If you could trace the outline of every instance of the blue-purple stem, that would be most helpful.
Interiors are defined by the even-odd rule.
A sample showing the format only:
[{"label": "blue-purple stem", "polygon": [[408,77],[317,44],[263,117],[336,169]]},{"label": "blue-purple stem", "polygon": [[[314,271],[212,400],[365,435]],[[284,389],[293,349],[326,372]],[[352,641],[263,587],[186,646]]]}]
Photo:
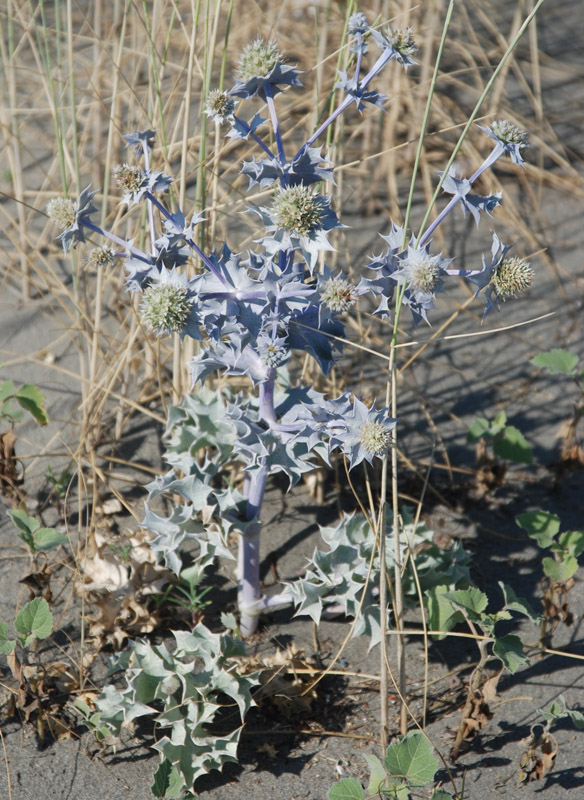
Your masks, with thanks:
[{"label": "blue-purple stem", "polygon": [[[354,100],[353,96],[348,94],[341,102],[337,108],[319,127],[312,135],[294,157],[294,160],[299,157],[304,150],[312,145],[326,130],[334,121],[334,120],[348,108]],[[364,89],[370,82],[383,68],[391,58],[391,51],[384,51],[378,58],[374,65],[364,77],[359,86]]]},{"label": "blue-purple stem", "polygon": [[276,140],[279,161],[283,166],[286,162],[285,155],[278,121],[272,92],[269,82],[266,82],[264,89],[271,120],[273,130]]},{"label": "blue-purple stem", "polygon": [[[268,474],[268,468],[265,462],[251,473],[247,473],[244,488],[247,499],[245,517],[251,523],[240,537],[238,556],[238,602],[240,613],[240,627],[243,635],[252,635],[257,629],[261,604],[260,579],[260,539],[261,525],[260,518]],[[260,421],[270,425],[276,421],[274,406],[275,369],[270,369],[267,380],[260,385],[259,404]]]},{"label": "blue-purple stem", "polygon": [[234,113],[233,117],[236,122],[243,127],[247,129],[248,133],[254,140],[264,151],[271,159],[276,158],[272,152],[269,148],[251,128],[245,121],[238,117]]},{"label": "blue-purple stem", "polygon": [[[417,242],[417,247],[421,248],[428,242],[435,231],[442,222],[463,197],[456,193],[428,227]],[[472,185],[484,171],[493,165],[504,152],[504,148],[501,144],[497,144],[489,155],[477,169],[469,179],[469,183]]]},{"label": "blue-purple stem", "polygon": [[[156,254],[155,241],[156,239],[154,222],[153,205],[149,197],[147,204],[149,223],[151,246],[151,251],[154,256]],[[149,174],[150,167],[149,148],[146,140],[142,139],[142,146],[145,170]]]},{"label": "blue-purple stem", "polygon": [[167,220],[174,224],[177,232],[183,234],[184,240],[203,262],[208,269],[224,284],[227,285],[225,278],[209,258],[190,237],[184,236],[184,231],[175,222],[172,215],[156,197],[148,190],[145,195],[160,211]]},{"label": "blue-purple stem", "polygon": [[151,264],[151,259],[147,254],[131,245],[126,241],[92,223],[90,219],[85,217],[79,217],[78,222],[87,228],[122,247],[126,252],[130,251],[131,255],[144,262],[147,264]]}]

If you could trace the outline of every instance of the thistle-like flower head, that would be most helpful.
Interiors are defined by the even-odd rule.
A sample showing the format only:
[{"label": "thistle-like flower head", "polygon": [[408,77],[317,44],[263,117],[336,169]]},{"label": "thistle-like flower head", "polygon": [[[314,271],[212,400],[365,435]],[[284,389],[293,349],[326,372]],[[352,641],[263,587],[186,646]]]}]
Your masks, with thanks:
[{"label": "thistle-like flower head", "polygon": [[47,215],[63,230],[56,238],[61,242],[64,252],[68,252],[72,244],[79,242],[86,242],[83,230],[83,219],[89,220],[90,215],[97,210],[91,200],[97,192],[91,191],[89,185],[80,194],[77,203],[69,198],[53,198],[47,205]]},{"label": "thistle-like flower head", "polygon": [[299,236],[306,236],[320,227],[327,203],[322,197],[305,185],[297,185],[277,190],[273,205],[274,218],[277,226],[291,234]]},{"label": "thistle-like flower head", "polygon": [[510,156],[511,160],[518,165],[522,166],[524,162],[521,151],[529,146],[528,136],[526,132],[507,120],[496,120],[488,127],[479,126],[487,135],[498,143],[506,154]]},{"label": "thistle-like flower head", "polygon": [[217,125],[230,120],[233,115],[235,108],[235,101],[227,92],[219,89],[214,89],[209,92],[205,112]]},{"label": "thistle-like flower head", "polygon": [[96,247],[91,250],[86,260],[87,264],[95,268],[103,268],[110,267],[113,265],[115,258],[113,250],[107,246]]},{"label": "thistle-like flower head", "polygon": [[265,101],[267,88],[269,94],[274,95],[281,91],[279,85],[301,85],[298,76],[298,72],[292,67],[284,64],[284,58],[276,43],[271,40],[267,42],[262,38],[258,37],[244,48],[239,60],[236,75],[236,83],[229,94],[236,97],[249,98],[257,95]]},{"label": "thistle-like flower head", "polygon": [[144,291],[140,308],[140,312],[142,319],[151,330],[158,335],[165,333],[179,333],[183,335],[187,332],[194,322],[192,315],[193,298],[190,291],[187,278],[183,275],[179,275],[174,268],[170,271],[163,267],[159,270],[154,267],[150,275],[151,281],[150,286]]},{"label": "thistle-like flower head", "polygon": [[389,26],[382,30],[372,30],[371,35],[375,42],[381,49],[389,54],[390,60],[395,60],[399,63],[407,70],[408,67],[416,63],[411,57],[415,53],[417,49],[411,28],[403,28],[395,29]]},{"label": "thistle-like flower head", "polygon": [[429,244],[421,248],[410,245],[399,262],[400,266],[392,275],[392,279],[401,284],[405,282],[406,286],[404,297],[404,303],[409,306],[416,323],[421,318],[428,322],[427,315],[428,310],[434,308],[435,294],[443,288],[443,278],[452,259],[445,258],[440,254],[433,256],[429,254]]},{"label": "thistle-like flower head", "polygon": [[333,228],[341,226],[335,213],[330,207],[330,198],[320,195],[303,183],[278,189],[275,194],[272,208],[259,207],[250,209],[259,214],[266,228],[267,234],[261,241],[270,255],[279,251],[299,249],[308,264],[310,271],[314,270],[319,252],[333,249],[326,236],[327,232]]},{"label": "thistle-like flower head", "polygon": [[340,313],[349,310],[355,303],[357,294],[355,285],[339,275],[336,277],[330,277],[325,281],[320,289],[320,296],[322,302],[329,311]]},{"label": "thistle-like flower head", "polygon": [[142,169],[138,166],[124,163],[114,167],[114,176],[118,184],[124,193],[121,203],[126,204],[130,207],[140,202],[148,192],[161,191],[165,191],[173,180],[167,175],[161,172],[156,172]]},{"label": "thistle-like flower head", "polygon": [[500,303],[516,297],[530,286],[533,281],[534,274],[530,264],[523,259],[516,257],[508,257],[507,253],[513,245],[504,245],[493,232],[493,239],[490,264],[483,255],[483,268],[467,278],[478,286],[475,297],[483,290],[486,303],[483,320],[492,309],[500,310]]},{"label": "thistle-like flower head", "polygon": [[509,257],[502,260],[492,277],[491,284],[496,294],[497,298],[503,301],[516,297],[525,290],[532,284],[534,275],[533,270],[529,263],[524,259],[517,257]]},{"label": "thistle-like flower head", "polygon": [[367,18],[362,12],[355,12],[350,16],[348,23],[348,33],[354,36],[358,33],[365,34],[370,28]]},{"label": "thistle-like flower head", "polygon": [[275,41],[271,40],[266,43],[263,38],[259,37],[245,47],[240,57],[236,77],[244,83],[255,77],[267,78],[277,63],[283,63],[284,58]]},{"label": "thistle-like flower head", "polygon": [[392,437],[392,431],[398,420],[389,417],[387,409],[376,409],[372,405],[370,409],[360,400],[355,398],[350,412],[328,424],[332,433],[329,443],[329,450],[342,449],[347,457],[350,469],[365,460],[372,464],[373,457],[382,457],[388,452]]}]

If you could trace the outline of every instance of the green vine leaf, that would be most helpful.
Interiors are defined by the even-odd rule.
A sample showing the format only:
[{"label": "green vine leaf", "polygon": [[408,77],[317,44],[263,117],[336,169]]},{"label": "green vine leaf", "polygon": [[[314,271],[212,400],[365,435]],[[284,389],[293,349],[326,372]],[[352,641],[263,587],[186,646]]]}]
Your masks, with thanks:
[{"label": "green vine leaf", "polygon": [[43,639],[50,635],[53,623],[52,613],[47,602],[44,598],[37,597],[31,601],[20,611],[15,620],[14,625],[15,630],[24,636],[24,646],[28,646],[35,638]]},{"label": "green vine leaf", "polygon": [[554,538],[560,530],[560,520],[557,515],[541,510],[524,513],[516,517],[516,523],[526,531],[530,537],[534,539],[541,548],[548,548],[553,544]]},{"label": "green vine leaf", "polygon": [[419,731],[411,731],[401,741],[393,743],[388,747],[384,763],[389,773],[393,776],[405,778],[411,786],[423,786],[432,780],[438,768],[438,761],[434,754],[432,746],[426,737]]},{"label": "green vine leaf", "polygon": [[545,574],[550,578],[557,583],[562,583],[570,579],[576,572],[578,568],[578,560],[572,556],[568,555],[561,561],[548,557],[542,559],[542,566]]},{"label": "green vine leaf", "polygon": [[521,432],[513,426],[507,426],[499,437],[494,440],[493,447],[494,454],[502,458],[518,463],[531,464],[533,460],[531,449],[527,441]]},{"label": "green vine leaf", "polygon": [[155,797],[164,798],[164,800],[174,800],[174,798],[180,798],[184,789],[184,782],[179,772],[168,760],[164,759],[160,764],[155,773],[151,791]]},{"label": "green vine leaf", "polygon": [[365,793],[360,783],[356,779],[350,778],[344,778],[332,786],[329,790],[328,794],[329,800],[364,800],[365,796]]},{"label": "green vine leaf", "polygon": [[530,360],[534,366],[546,369],[550,375],[561,374],[568,376],[572,376],[576,375],[577,371],[576,367],[580,357],[576,354],[562,349],[554,349],[539,354]]},{"label": "green vine leaf", "polygon": [[521,641],[517,635],[509,634],[494,640],[493,647],[493,654],[499,658],[507,669],[512,673],[516,672],[518,668],[524,664],[529,663],[529,660],[524,653]]},{"label": "green vine leaf", "polygon": [[6,623],[0,621],[0,654],[7,655],[13,651],[17,641],[8,639],[8,627]]},{"label": "green vine leaf", "polygon": [[370,773],[369,783],[367,789],[367,795],[377,795],[386,783],[387,773],[381,761],[374,755],[370,754],[366,754],[365,759],[369,767]]},{"label": "green vine leaf", "polygon": [[44,426],[50,421],[44,405],[44,397],[41,391],[34,385],[24,384],[14,395],[14,397],[21,407],[27,411],[32,415],[39,425]]}]

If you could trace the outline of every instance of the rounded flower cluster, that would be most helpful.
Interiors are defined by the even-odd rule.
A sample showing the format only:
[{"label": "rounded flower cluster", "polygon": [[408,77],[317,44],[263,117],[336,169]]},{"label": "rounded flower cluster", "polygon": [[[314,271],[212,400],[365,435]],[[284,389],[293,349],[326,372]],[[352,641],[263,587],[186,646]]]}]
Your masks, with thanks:
[{"label": "rounded flower cluster", "polygon": [[385,37],[388,42],[401,56],[408,57],[414,54],[418,50],[414,40],[412,27],[395,29],[388,27],[385,32]]},{"label": "rounded flower cluster", "polygon": [[169,331],[178,333],[182,331],[190,311],[190,302],[186,287],[169,283],[154,286],[145,291],[141,306],[141,315],[143,320],[154,332],[159,333]]},{"label": "rounded flower cluster", "polygon": [[388,451],[391,441],[391,431],[380,423],[372,421],[369,421],[364,424],[360,435],[359,440],[364,449],[374,455],[380,456]]},{"label": "rounded flower cluster", "polygon": [[440,275],[440,256],[431,256],[423,251],[411,251],[403,267],[403,273],[406,278],[409,287],[416,292],[432,293],[438,286]]},{"label": "rounded flower cluster", "polygon": [[275,222],[281,228],[290,233],[301,236],[305,236],[320,227],[323,215],[322,200],[316,193],[306,186],[300,184],[295,186],[279,189],[275,197],[273,206]]},{"label": "rounded flower cluster", "polygon": [[349,34],[354,35],[358,33],[365,34],[370,28],[366,15],[360,12],[355,12],[350,16],[348,23],[348,30]]},{"label": "rounded flower cluster", "polygon": [[58,197],[50,200],[47,205],[47,213],[50,219],[56,223],[63,231],[75,224],[77,211],[76,203],[72,199],[68,198]]},{"label": "rounded flower cluster", "polygon": [[146,175],[138,166],[132,166],[125,163],[116,166],[113,171],[115,179],[120,187],[126,192],[134,193],[139,192],[143,185]]},{"label": "rounded flower cluster", "polygon": [[96,268],[103,268],[112,266],[114,262],[114,254],[110,247],[106,246],[93,248],[87,258],[87,264]]},{"label": "rounded flower cluster", "polygon": [[215,89],[209,92],[205,112],[206,114],[211,117],[216,124],[220,124],[226,121],[233,115],[235,107],[235,101],[227,92],[219,89]]},{"label": "rounded flower cluster", "polygon": [[241,81],[245,82],[250,80],[255,77],[267,77],[277,63],[282,63],[283,57],[276,43],[272,41],[265,43],[262,38],[258,38],[245,47],[239,60],[237,76]]},{"label": "rounded flower cluster", "polygon": [[526,132],[513,124],[506,120],[497,120],[492,123],[490,127],[495,137],[505,144],[517,145],[520,149],[528,146],[528,136]]},{"label": "rounded flower cluster", "polygon": [[343,312],[348,310],[355,302],[355,286],[345,279],[338,277],[327,280],[321,292],[321,300],[325,306],[334,312]]},{"label": "rounded flower cluster", "polygon": [[503,301],[515,297],[529,287],[533,280],[533,269],[527,261],[518,257],[512,257],[510,258],[505,258],[498,267],[491,280],[491,283],[498,297]]}]

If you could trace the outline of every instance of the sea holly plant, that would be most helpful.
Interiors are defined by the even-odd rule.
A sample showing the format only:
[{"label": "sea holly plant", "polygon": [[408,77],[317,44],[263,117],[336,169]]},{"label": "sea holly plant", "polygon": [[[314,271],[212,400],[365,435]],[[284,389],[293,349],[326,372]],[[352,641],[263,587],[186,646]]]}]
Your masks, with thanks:
[{"label": "sea holly plant", "polygon": [[566,531],[560,532],[561,524],[558,516],[549,512],[539,510],[519,515],[515,520],[542,549],[549,550],[552,555],[543,557],[542,561],[543,577],[541,581],[543,613],[540,632],[540,644],[544,647],[551,647],[553,633],[561,622],[568,626],[573,623],[574,617],[568,602],[568,592],[574,585],[574,576],[579,566],[579,558],[584,551],[584,531]]},{"label": "sea holly plant", "polygon": [[[340,73],[337,87],[345,92],[338,106],[294,152],[283,137],[276,104],[278,94],[301,86],[300,72],[288,63],[275,42],[256,39],[242,51],[232,89],[210,91],[205,112],[217,125],[226,125],[228,137],[247,141],[259,152],[242,165],[251,187],[273,188],[271,202],[249,209],[264,226],[264,234],[249,253],[233,252],[227,244],[206,253],[197,243],[196,228],[205,214],[170,210],[162,199],[172,178],[151,168],[154,130],[126,134],[129,159],[114,170],[126,206],[146,204],[150,244],[149,253],[93,222],[95,191],[86,186],[78,199],[56,198],[49,203],[48,213],[62,229],[58,237],[65,251],[99,233],[106,241],[89,256],[95,264],[123,263],[130,292],[138,296],[143,321],[155,334],[174,333],[202,342],[191,366],[196,393],[217,374],[247,378],[250,390],[243,396],[217,393],[214,402],[220,411],[221,441],[206,458],[190,460],[182,478],[170,472],[150,486],[149,508],[144,523],[154,534],[152,547],[177,575],[181,571],[180,545],[188,540],[199,542],[203,560],[229,555],[228,538],[232,532],[239,536],[237,571],[240,629],[245,636],[256,632],[260,614],[272,606],[294,602],[292,590],[267,597],[260,592],[259,547],[263,499],[269,476],[284,472],[291,486],[319,463],[329,464],[334,452],[344,455],[349,469],[386,457],[396,421],[382,404],[368,406],[350,390],[333,399],[312,389],[280,379],[293,354],[309,354],[327,375],[339,355],[344,329],[341,317],[366,295],[372,295],[378,317],[388,317],[395,297],[410,309],[415,324],[428,320],[438,292],[445,292],[451,278],[462,277],[475,282],[477,295],[485,298],[485,315],[528,287],[533,275],[528,263],[508,255],[509,247],[494,234],[491,255],[474,269],[455,269],[451,259],[433,251],[431,235],[456,206],[479,222],[483,214],[492,215],[502,199],[497,195],[483,197],[472,192],[475,181],[503,155],[521,165],[527,136],[508,121],[495,121],[485,130],[493,144],[489,154],[469,178],[449,173],[442,185],[450,201],[420,237],[393,224],[384,253],[371,259],[357,283],[342,271],[334,272],[323,263],[334,246],[333,233],[341,226],[330,197],[320,187],[332,177],[332,165],[318,142],[333,122],[351,107],[383,106],[384,98],[371,84],[390,62],[406,70],[416,64],[413,31],[385,26],[373,31],[361,12],[349,19],[354,74]],[[265,103],[273,139],[267,135],[265,121],[257,112],[249,121],[238,115],[238,99]],[[151,509],[151,501],[161,495],[182,498],[168,518]],[[218,473],[243,468],[243,486],[223,485]],[[184,267],[193,260],[198,271],[189,278]],[[205,443],[203,430],[194,437]]]}]

